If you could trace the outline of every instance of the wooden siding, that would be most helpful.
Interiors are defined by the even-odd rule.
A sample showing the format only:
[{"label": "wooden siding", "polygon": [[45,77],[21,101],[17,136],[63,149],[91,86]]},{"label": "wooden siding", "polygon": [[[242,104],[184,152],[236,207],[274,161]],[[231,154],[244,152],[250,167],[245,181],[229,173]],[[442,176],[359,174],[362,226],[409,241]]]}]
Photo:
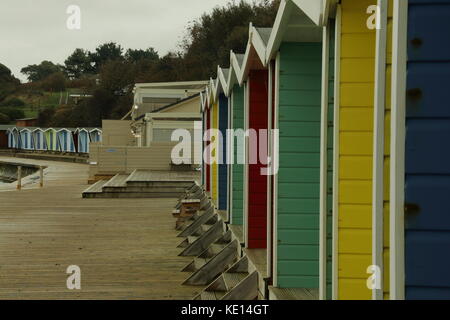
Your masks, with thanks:
[{"label": "wooden siding", "polygon": [[[232,223],[236,225],[243,225],[243,200],[244,186],[243,188],[244,178],[243,164],[244,154],[235,138],[233,142],[234,146],[234,163],[232,166],[232,206],[231,210],[232,216]],[[232,122],[234,130],[244,129],[244,88],[236,85],[233,90],[232,96],[233,116]]]},{"label": "wooden siding", "polygon": [[132,121],[126,120],[102,120],[102,141],[104,145],[111,146],[136,146],[136,139],[133,135],[131,131],[131,127]]},{"label": "wooden siding", "polygon": [[448,200],[450,192],[450,151],[448,147],[450,138],[450,109],[447,104],[450,99],[449,85],[450,71],[450,1],[446,0],[434,1],[410,0],[408,10],[408,62],[406,104],[405,192],[405,271],[405,299],[450,299],[450,204]]},{"label": "wooden siding", "polygon": [[[267,225],[267,177],[260,174],[262,169],[265,165],[261,164],[260,158],[258,155],[258,164],[248,164],[248,196],[247,200],[248,212],[248,223],[247,227],[248,233],[248,248],[266,248],[267,244],[267,235],[266,231]],[[257,71],[251,71],[249,77],[249,128],[256,130],[257,134],[262,129],[267,129],[268,124],[267,114],[268,116],[268,74],[267,70],[259,70]]]},{"label": "wooden siding", "polygon": [[277,286],[283,288],[319,288],[319,221],[320,147],[321,87],[321,65],[322,61],[321,44],[317,43],[283,43],[280,48],[280,71],[279,78],[278,125],[280,137],[279,144],[279,155],[280,167],[278,175],[277,218],[277,238],[274,245],[277,245]]},{"label": "wooden siding", "polygon": [[130,173],[137,169],[150,170],[158,170],[167,171],[171,169],[171,152],[176,143],[154,143],[149,147],[113,147],[103,146],[98,143],[91,143],[90,148],[91,176],[98,174]]},{"label": "wooden siding", "polygon": [[367,24],[368,15],[366,11],[369,6],[378,4],[376,0],[342,0],[340,67],[339,148],[339,158],[338,241],[338,299],[371,299],[371,291],[366,287],[367,276],[366,270],[372,263],[372,185],[373,125],[374,117],[373,112],[374,98],[375,30],[368,29]]}]

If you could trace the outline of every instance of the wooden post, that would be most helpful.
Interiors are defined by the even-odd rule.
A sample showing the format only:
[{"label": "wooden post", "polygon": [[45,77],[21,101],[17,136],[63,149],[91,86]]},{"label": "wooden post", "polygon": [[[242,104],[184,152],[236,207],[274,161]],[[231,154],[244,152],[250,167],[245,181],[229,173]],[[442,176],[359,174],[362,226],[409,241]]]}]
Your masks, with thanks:
[{"label": "wooden post", "polygon": [[22,166],[18,166],[17,179],[17,190],[21,190],[22,184]]},{"label": "wooden post", "polygon": [[40,166],[40,188],[43,188],[44,184],[44,167],[42,166]]}]

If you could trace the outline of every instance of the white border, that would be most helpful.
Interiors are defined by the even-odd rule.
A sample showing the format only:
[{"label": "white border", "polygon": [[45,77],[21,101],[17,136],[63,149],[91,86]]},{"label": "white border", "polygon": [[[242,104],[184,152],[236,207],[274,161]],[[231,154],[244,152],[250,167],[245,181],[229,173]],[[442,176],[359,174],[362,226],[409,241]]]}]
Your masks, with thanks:
[{"label": "white border", "polygon": [[320,154],[320,210],[319,223],[320,227],[319,244],[319,300],[326,300],[327,267],[327,208],[327,176],[328,172],[327,153],[328,126],[329,82],[329,48],[330,50],[329,35],[330,31],[328,27],[323,28],[322,57],[322,79],[321,114],[321,123]]},{"label": "white border", "polygon": [[407,50],[408,14],[408,0],[394,0],[393,16],[393,43],[392,66],[392,89],[391,132],[391,154],[390,177],[391,181],[390,198],[390,300],[401,300],[405,299],[405,291],[404,230],[404,205],[405,171],[405,120],[406,115],[405,110],[406,105],[405,92],[406,94]]},{"label": "white border", "polygon": [[[272,190],[273,178],[271,174],[266,175],[267,183],[267,196],[266,219],[267,223],[266,232],[267,249],[266,254],[267,266],[266,264],[267,270],[266,271],[269,278],[272,276],[271,259],[271,254],[273,245],[272,232],[272,204],[273,200],[272,195]],[[268,64],[268,115],[267,113],[268,125],[267,127],[268,131],[268,158],[273,159],[272,122],[273,99],[273,87],[274,83],[273,74],[273,65],[271,61]]]},{"label": "white border", "polygon": [[[273,238],[272,243],[274,244],[273,249],[273,286],[276,287],[278,286],[278,270],[277,266],[278,258],[278,172],[273,175],[273,209],[274,213],[273,220]],[[274,129],[277,130],[279,129],[279,95],[280,83],[279,79],[280,71],[280,56],[279,52],[276,56],[275,71],[275,92]],[[277,144],[275,144],[273,152],[276,154],[280,151],[276,148]],[[279,159],[276,160],[279,161]]]},{"label": "white border", "polygon": [[376,32],[375,80],[374,95],[374,121],[373,144],[373,165],[372,212],[372,264],[379,267],[381,271],[379,282],[381,286],[379,289],[374,288],[372,291],[372,300],[383,300],[384,265],[383,261],[384,243],[383,239],[384,213],[384,171],[385,127],[384,129],[385,117],[386,84],[387,28],[387,15],[388,5],[387,0],[378,0],[378,8],[380,16],[380,27]]},{"label": "white border", "polygon": [[[245,148],[244,146],[245,154],[244,177],[243,215],[244,215],[243,224],[245,247],[248,248],[248,208],[249,176],[249,139],[248,135],[245,135]],[[244,126],[246,132],[249,128],[249,110],[250,96],[249,92],[250,88],[250,79],[246,79],[248,80],[244,83],[245,89],[245,94],[244,117]]]},{"label": "white border", "polygon": [[340,150],[339,149],[340,135],[339,137],[340,123],[340,72],[341,56],[340,52],[341,42],[341,6],[338,4],[337,9],[335,24],[336,22],[335,33],[336,31],[335,46],[335,73],[334,112],[334,143],[333,141],[334,151],[333,156],[334,160],[333,169],[333,230],[332,267],[332,300],[338,300],[338,279],[339,281],[338,272],[338,234],[339,226],[338,228],[339,218],[339,163],[340,159],[339,154]]}]

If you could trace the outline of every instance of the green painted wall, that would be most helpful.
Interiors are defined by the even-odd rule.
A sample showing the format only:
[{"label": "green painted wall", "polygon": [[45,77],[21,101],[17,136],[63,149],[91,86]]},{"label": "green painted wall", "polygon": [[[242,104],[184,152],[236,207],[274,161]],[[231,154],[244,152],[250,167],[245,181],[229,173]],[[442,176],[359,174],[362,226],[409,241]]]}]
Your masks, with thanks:
[{"label": "green painted wall", "polygon": [[319,288],[319,223],[320,147],[321,86],[322,43],[283,43],[280,49],[279,99],[278,120],[280,139],[280,168],[278,176],[278,189],[277,200],[278,204],[277,217],[277,270],[278,288]]},{"label": "green painted wall", "polygon": [[328,139],[327,146],[327,168],[328,172],[327,179],[327,243],[326,251],[327,257],[327,287],[326,298],[330,300],[332,299],[332,229],[333,225],[332,220],[332,212],[333,200],[332,196],[333,190],[333,164],[334,118],[334,85],[335,81],[334,77],[335,71],[335,23],[330,21],[329,56],[329,70],[328,74],[329,78],[328,99],[328,131],[327,135]]},{"label": "green painted wall", "polygon": [[[235,225],[243,225],[243,180],[244,182],[243,171],[244,166],[241,164],[237,164],[237,159],[243,159],[244,155],[239,147],[235,138],[233,142],[234,146],[234,163],[232,166],[232,206],[231,204],[232,212],[232,223]],[[235,130],[244,128],[244,88],[236,85],[233,90],[232,98],[233,110],[232,121],[233,119],[233,129]]]}]

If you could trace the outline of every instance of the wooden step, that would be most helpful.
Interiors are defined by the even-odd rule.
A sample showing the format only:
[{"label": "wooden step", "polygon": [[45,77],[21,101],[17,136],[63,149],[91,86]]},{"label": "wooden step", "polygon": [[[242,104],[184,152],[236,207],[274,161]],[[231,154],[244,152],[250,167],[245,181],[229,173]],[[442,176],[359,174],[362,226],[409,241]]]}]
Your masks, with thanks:
[{"label": "wooden step", "polygon": [[239,243],[235,240],[229,244],[220,252],[215,256],[210,259],[205,265],[195,272],[182,284],[185,285],[192,285],[196,286],[207,285],[211,283],[215,278],[229,268],[229,266],[235,263],[237,259],[238,251],[239,247]]},{"label": "wooden step", "polygon": [[250,274],[246,273],[231,273],[225,272],[223,275],[226,285],[228,290],[226,291],[230,291],[233,289]]},{"label": "wooden step", "polygon": [[269,296],[270,300],[319,300],[319,294],[318,289],[296,288],[278,288],[270,286],[269,289]]},{"label": "wooden step", "polygon": [[97,195],[102,193],[103,191],[103,186],[109,181],[105,180],[99,180],[84,191],[83,192],[82,194],[83,198],[93,198]]},{"label": "wooden step", "polygon": [[129,176],[128,174],[117,174],[105,184],[104,184],[103,188],[108,188],[126,187],[126,181]]},{"label": "wooden step", "polygon": [[198,270],[204,266],[208,261],[210,259],[200,258],[196,257],[198,258],[194,258],[194,260],[182,269],[181,272],[188,272],[192,273]]},{"label": "wooden step", "polygon": [[222,298],[222,300],[254,300],[258,298],[258,273],[259,272],[255,271],[243,278],[242,277],[243,274],[239,275],[229,274],[233,276],[224,275],[225,281],[230,281],[230,283],[234,284],[234,287],[228,290],[228,291]]},{"label": "wooden step", "polygon": [[[210,245],[214,243],[223,236],[225,227],[223,221],[219,220],[210,228],[203,234],[199,238],[191,236],[187,238],[187,242],[185,241],[181,243],[186,244],[185,249],[178,256],[197,256],[207,249]],[[193,242],[189,239],[193,239],[196,238]]]}]

